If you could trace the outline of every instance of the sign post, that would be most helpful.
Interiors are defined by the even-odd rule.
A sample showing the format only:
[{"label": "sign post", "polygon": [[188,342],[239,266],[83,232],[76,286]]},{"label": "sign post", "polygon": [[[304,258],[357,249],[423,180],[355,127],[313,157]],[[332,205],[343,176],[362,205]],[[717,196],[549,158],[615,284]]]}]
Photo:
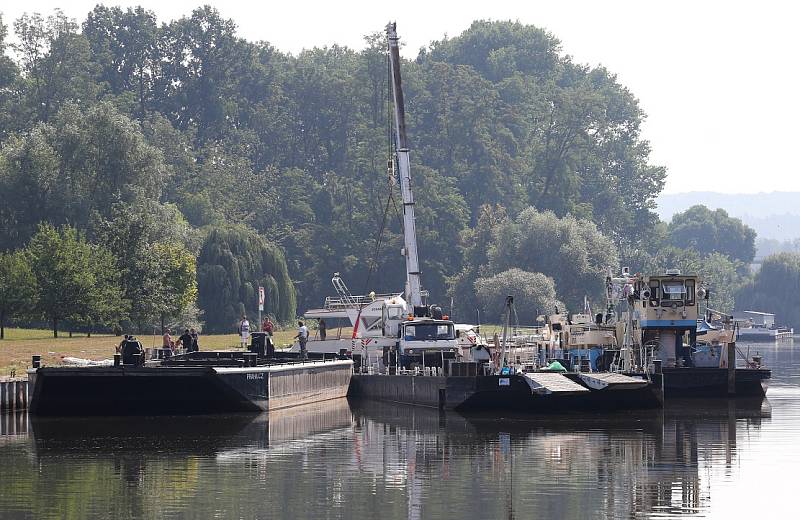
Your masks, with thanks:
[{"label": "sign post", "polygon": [[260,286],[258,288],[258,307],[259,313],[258,324],[257,326],[260,331],[262,317],[261,316],[262,311],[264,311],[265,294],[264,287]]}]

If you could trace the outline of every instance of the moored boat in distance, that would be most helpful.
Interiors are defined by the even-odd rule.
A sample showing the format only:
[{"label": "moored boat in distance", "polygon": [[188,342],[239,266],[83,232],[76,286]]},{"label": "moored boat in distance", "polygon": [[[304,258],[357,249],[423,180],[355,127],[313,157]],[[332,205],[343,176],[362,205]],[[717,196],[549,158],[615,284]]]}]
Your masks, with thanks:
[{"label": "moored boat in distance", "polygon": [[770,341],[789,340],[793,338],[794,332],[793,328],[775,325],[775,314],[765,312],[753,311],[748,310],[740,313],[733,313],[737,328],[736,332],[739,339],[743,341]]}]

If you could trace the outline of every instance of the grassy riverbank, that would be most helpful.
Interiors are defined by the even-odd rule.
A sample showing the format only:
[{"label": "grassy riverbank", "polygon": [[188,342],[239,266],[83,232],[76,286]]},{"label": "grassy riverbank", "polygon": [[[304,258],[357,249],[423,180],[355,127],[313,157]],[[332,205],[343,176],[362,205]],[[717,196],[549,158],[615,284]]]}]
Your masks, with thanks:
[{"label": "grassy riverbank", "polygon": [[[20,377],[30,365],[32,355],[40,354],[45,365],[60,365],[63,357],[75,357],[96,360],[107,359],[112,357],[121,338],[117,336],[92,334],[90,338],[83,334],[74,334],[70,339],[67,333],[61,333],[59,338],[53,338],[51,330],[6,328],[5,339],[0,341],[0,377],[8,377],[14,372]],[[219,334],[217,335],[201,335],[199,342],[201,350],[239,348],[239,337],[235,334]],[[296,333],[293,329],[275,332],[274,340],[277,347],[289,344]],[[161,336],[141,335],[137,337],[146,348],[161,345]]]}]

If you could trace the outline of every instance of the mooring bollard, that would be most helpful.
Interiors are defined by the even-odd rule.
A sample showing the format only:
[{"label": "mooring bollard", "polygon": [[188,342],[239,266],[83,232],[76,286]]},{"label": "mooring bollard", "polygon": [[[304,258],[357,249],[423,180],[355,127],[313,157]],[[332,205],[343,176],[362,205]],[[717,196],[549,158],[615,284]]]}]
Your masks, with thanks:
[{"label": "mooring bollard", "polygon": [[32,363],[31,365],[33,369],[37,369],[41,367],[41,355],[32,355]]},{"label": "mooring bollard", "polygon": [[735,355],[736,349],[735,342],[727,343],[727,385],[728,395],[735,395],[736,391],[736,362]]},{"label": "mooring bollard", "polygon": [[27,385],[27,381],[20,381],[17,383],[16,402],[17,406],[16,407],[17,410],[26,409],[25,392],[25,388]]},{"label": "mooring bollard", "polygon": [[662,372],[662,360],[655,359],[652,361],[653,365],[653,373],[657,374],[661,374]]}]

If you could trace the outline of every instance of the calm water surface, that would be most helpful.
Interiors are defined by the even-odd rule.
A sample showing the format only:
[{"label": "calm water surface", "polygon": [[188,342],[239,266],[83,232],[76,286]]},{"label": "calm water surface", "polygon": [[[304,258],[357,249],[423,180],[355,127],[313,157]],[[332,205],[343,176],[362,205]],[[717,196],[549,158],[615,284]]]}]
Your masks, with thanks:
[{"label": "calm water surface", "polygon": [[13,415],[0,416],[0,518],[381,518],[446,518],[450,519],[699,517],[728,518],[795,516],[800,452],[800,339],[794,344],[751,346],[751,353],[758,349],[774,372],[767,401],[671,402],[665,410],[614,415],[575,415],[534,419],[522,417],[470,417],[410,407],[337,401],[255,417],[39,420]]}]

